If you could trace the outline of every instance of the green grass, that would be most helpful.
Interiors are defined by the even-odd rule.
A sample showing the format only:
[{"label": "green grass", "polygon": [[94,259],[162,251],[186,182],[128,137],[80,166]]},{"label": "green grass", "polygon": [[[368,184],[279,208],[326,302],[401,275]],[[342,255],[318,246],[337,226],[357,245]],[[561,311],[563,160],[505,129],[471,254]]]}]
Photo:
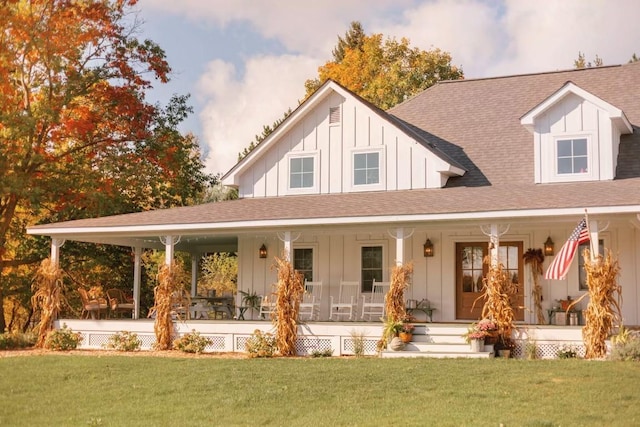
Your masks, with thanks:
[{"label": "green grass", "polygon": [[486,426],[640,426],[639,386],[640,382],[640,363],[573,360],[543,360],[531,361],[502,359],[462,360],[348,358],[260,359],[225,359],[217,357],[183,358],[63,355],[33,356],[0,358],[0,426],[193,426],[272,425],[294,426],[345,425]]}]

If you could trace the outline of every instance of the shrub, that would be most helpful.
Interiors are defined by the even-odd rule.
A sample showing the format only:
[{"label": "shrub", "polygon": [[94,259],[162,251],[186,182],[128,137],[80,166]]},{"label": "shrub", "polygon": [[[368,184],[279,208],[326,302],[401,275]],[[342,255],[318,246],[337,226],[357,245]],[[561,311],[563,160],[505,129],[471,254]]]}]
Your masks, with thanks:
[{"label": "shrub", "polygon": [[353,345],[353,352],[356,357],[363,357],[365,352],[365,345],[364,341],[365,334],[361,331],[352,330],[350,333],[352,339]]},{"label": "shrub", "polygon": [[37,337],[32,334],[23,333],[17,332],[5,332],[4,334],[0,334],[0,350],[15,349],[31,347],[35,345]]},{"label": "shrub", "polygon": [[577,358],[577,352],[574,346],[572,345],[563,344],[558,347],[557,356],[560,359],[564,359]]},{"label": "shrub", "polygon": [[187,353],[194,353],[198,354],[203,352],[206,347],[207,346],[212,344],[212,340],[206,337],[202,337],[199,333],[192,329],[192,332],[184,335],[180,338],[174,340],[173,344],[173,348]]},{"label": "shrub", "polygon": [[640,361],[640,338],[636,335],[629,335],[624,339],[612,340],[613,345],[610,356],[610,360],[623,361]]},{"label": "shrub", "polygon": [[273,357],[277,349],[276,337],[270,333],[264,333],[257,328],[252,335],[247,341],[245,345],[245,349],[251,358],[268,357]]},{"label": "shrub", "polygon": [[113,349],[119,351],[136,351],[140,350],[141,342],[138,338],[137,334],[126,331],[122,331],[115,334],[110,337],[108,343],[104,346],[109,349]]},{"label": "shrub", "polygon": [[317,358],[318,357],[331,357],[333,354],[333,349],[329,348],[328,349],[322,350],[317,349],[312,351],[311,353],[311,357]]},{"label": "shrub", "polygon": [[45,348],[57,351],[63,351],[76,349],[78,345],[83,339],[82,334],[74,332],[63,323],[63,327],[60,329],[50,331],[46,336],[44,344]]}]

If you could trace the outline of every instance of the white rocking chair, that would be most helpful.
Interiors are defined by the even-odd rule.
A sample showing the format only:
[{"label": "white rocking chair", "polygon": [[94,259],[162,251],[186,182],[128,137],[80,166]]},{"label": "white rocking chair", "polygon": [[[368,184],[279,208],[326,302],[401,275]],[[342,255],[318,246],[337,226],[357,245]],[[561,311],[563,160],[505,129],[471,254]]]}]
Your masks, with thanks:
[{"label": "white rocking chair", "polygon": [[322,297],[322,281],[317,281],[313,282],[309,281],[305,281],[305,290],[299,310],[299,318],[304,321],[303,316],[308,317],[305,319],[311,321],[318,320],[319,316],[321,299]]},{"label": "white rocking chair", "polygon": [[334,315],[339,321],[341,316],[348,316],[348,321],[356,320],[357,312],[358,297],[360,290],[360,282],[356,281],[341,281],[338,298],[336,300],[332,295],[330,298],[330,315],[329,319],[333,320]]},{"label": "white rocking chair", "polygon": [[384,317],[385,311],[385,297],[390,288],[390,282],[375,282],[375,279],[372,284],[372,291],[364,296],[363,294],[362,311],[362,319],[365,320],[365,316],[369,318],[367,320],[371,321],[373,316],[380,318]]},{"label": "white rocking chair", "polygon": [[260,305],[259,314],[260,318],[270,320],[275,312],[276,310],[276,297],[273,293],[270,298],[266,295],[262,297]]}]

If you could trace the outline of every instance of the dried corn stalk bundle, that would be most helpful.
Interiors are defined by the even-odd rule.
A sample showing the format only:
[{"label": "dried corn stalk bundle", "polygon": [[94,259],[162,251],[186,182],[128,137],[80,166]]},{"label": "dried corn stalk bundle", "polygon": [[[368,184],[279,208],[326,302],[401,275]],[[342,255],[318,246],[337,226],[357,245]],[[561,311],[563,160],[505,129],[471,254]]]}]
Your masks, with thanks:
[{"label": "dried corn stalk bundle", "polygon": [[534,302],[537,324],[546,324],[541,302],[542,302],[542,288],[539,280],[543,273],[543,268],[544,256],[541,249],[528,249],[525,253],[523,257],[525,264],[530,266],[534,285],[532,291],[532,297]]},{"label": "dried corn stalk bundle", "polygon": [[296,349],[297,331],[297,322],[300,304],[304,293],[303,275],[295,270],[289,261],[275,257],[276,264],[274,266],[278,272],[278,280],[276,294],[276,314],[273,320],[276,331],[276,343],[279,351],[282,356],[295,356],[297,353]]},{"label": "dried corn stalk bundle", "polygon": [[585,358],[589,359],[606,357],[606,347],[605,342],[615,324],[621,324],[621,288],[616,279],[620,270],[618,261],[612,259],[610,251],[606,251],[606,256],[599,256],[592,263],[590,255],[590,251],[586,249],[583,254],[590,299],[584,314],[585,320],[585,326],[582,331],[583,339],[586,347]]},{"label": "dried corn stalk bundle", "polygon": [[406,317],[406,312],[404,292],[407,290],[411,282],[411,276],[413,272],[413,263],[408,263],[406,264],[394,266],[392,270],[390,288],[385,298],[385,310],[388,318],[394,321],[403,321]]},{"label": "dried corn stalk bundle", "polygon": [[190,305],[184,299],[188,299],[188,295],[185,291],[185,284],[186,274],[181,263],[173,262],[170,266],[165,264],[160,265],[158,275],[158,284],[154,289],[154,305],[151,310],[155,312],[155,316],[154,330],[156,337],[155,348],[159,350],[171,350],[174,336],[174,328],[172,316],[179,316],[179,312],[174,309],[178,306],[187,307]]},{"label": "dried corn stalk bundle", "polygon": [[36,347],[43,348],[47,333],[53,329],[53,323],[62,307],[63,301],[63,289],[62,270],[48,258],[42,261],[35,275],[33,285],[34,293],[31,300],[34,309],[40,309],[41,313],[40,321],[38,327],[38,337]]},{"label": "dried corn stalk bundle", "polygon": [[510,340],[512,332],[514,328],[514,312],[510,301],[517,291],[517,287],[512,281],[509,273],[503,270],[503,265],[500,263],[493,265],[486,258],[485,262],[489,264],[489,268],[487,276],[483,280],[483,294],[476,301],[484,298],[485,302],[482,311],[482,317],[493,320],[497,326],[498,334],[501,338],[503,342]]}]

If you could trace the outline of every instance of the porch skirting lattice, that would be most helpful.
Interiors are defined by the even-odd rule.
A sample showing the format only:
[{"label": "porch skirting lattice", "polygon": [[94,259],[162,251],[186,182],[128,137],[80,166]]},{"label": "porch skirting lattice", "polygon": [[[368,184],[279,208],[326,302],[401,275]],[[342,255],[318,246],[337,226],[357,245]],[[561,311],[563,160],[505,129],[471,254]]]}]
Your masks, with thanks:
[{"label": "porch skirting lattice", "polygon": [[[296,347],[297,354],[302,356],[331,350],[334,356],[346,356],[355,354],[355,336],[361,336],[365,355],[372,356],[377,354],[377,345],[382,332],[382,324],[373,322],[319,322],[300,325]],[[266,332],[274,332],[270,321],[180,321],[175,323],[177,337],[195,330],[213,342],[205,348],[205,352],[244,352],[246,343],[256,329]],[[156,340],[153,331],[153,320],[140,320],[123,319],[111,320],[94,320],[64,319],[56,322],[56,327],[60,328],[65,323],[71,330],[82,333],[83,338],[79,349],[105,349],[111,336],[119,332],[125,331],[136,333],[141,342],[141,351],[152,350]],[[536,342],[536,357],[540,359],[551,359],[556,358],[561,347],[570,344],[580,358],[584,356],[585,349],[581,339],[581,327],[535,326],[528,326],[518,330],[518,334],[515,338],[516,346],[512,353],[513,357],[524,358],[527,340]],[[416,351],[433,351],[436,346],[467,346],[462,337],[468,324],[429,324],[417,325],[414,335],[414,346],[409,344],[403,353],[407,356]],[[422,344],[432,344],[431,349],[423,350]],[[454,353],[449,357],[456,357]]]}]

